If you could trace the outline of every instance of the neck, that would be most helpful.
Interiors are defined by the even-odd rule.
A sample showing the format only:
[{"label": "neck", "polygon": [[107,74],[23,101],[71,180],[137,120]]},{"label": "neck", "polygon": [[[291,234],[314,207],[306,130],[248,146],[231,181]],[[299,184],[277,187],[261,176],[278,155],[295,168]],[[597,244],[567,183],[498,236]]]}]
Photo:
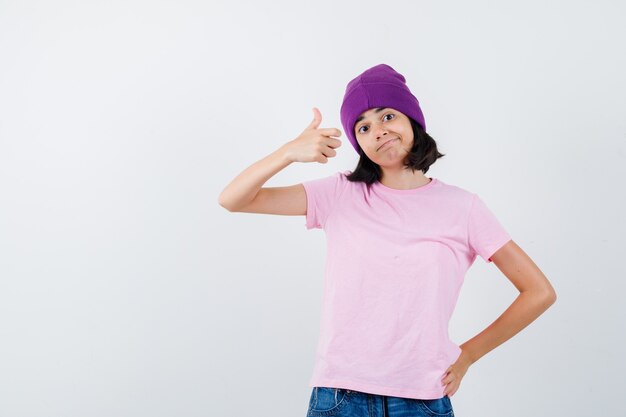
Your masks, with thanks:
[{"label": "neck", "polygon": [[398,189],[410,189],[419,187],[428,184],[431,180],[431,178],[425,176],[422,171],[417,170],[414,172],[409,169],[402,169],[401,171],[393,170],[394,171],[385,170],[384,169],[379,182],[388,187]]}]

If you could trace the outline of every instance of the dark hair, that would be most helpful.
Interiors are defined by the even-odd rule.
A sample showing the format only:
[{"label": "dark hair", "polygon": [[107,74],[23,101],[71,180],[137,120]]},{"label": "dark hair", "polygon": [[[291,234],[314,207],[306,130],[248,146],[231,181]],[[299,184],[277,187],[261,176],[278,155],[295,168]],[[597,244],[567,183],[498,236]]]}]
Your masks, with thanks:
[{"label": "dark hair", "polygon": [[[423,129],[420,124],[409,117],[414,136],[414,140],[413,145],[405,161],[404,166],[412,171],[421,170],[424,174],[428,171],[430,166],[438,159],[446,155],[438,152],[436,141],[427,133]],[[381,177],[381,170],[379,165],[370,160],[359,146],[359,151],[360,159],[354,171],[346,175],[347,180],[354,182],[358,181],[365,182],[368,186],[373,183],[379,181]]]}]

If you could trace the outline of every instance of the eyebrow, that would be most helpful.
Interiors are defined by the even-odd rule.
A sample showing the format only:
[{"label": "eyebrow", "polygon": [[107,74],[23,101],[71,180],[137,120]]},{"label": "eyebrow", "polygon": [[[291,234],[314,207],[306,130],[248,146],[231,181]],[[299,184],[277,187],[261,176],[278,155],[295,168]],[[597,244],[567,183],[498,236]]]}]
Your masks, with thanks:
[{"label": "eyebrow", "polygon": [[[378,113],[388,108],[386,107],[379,107],[375,109],[375,113]],[[364,116],[359,116],[355,122],[355,124],[359,122],[364,119]]]}]

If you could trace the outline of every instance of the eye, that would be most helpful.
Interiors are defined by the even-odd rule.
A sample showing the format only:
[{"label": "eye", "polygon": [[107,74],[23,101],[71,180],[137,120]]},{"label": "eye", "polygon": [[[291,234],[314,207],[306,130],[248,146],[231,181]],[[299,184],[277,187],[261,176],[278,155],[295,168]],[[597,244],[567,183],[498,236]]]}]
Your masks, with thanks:
[{"label": "eye", "polygon": [[[388,116],[393,116],[392,119],[395,118],[395,114],[391,113],[388,113],[383,116],[383,119]],[[363,125],[359,128],[358,133],[362,133],[362,128],[367,126],[368,125]],[[388,120],[390,120],[389,118]]]}]

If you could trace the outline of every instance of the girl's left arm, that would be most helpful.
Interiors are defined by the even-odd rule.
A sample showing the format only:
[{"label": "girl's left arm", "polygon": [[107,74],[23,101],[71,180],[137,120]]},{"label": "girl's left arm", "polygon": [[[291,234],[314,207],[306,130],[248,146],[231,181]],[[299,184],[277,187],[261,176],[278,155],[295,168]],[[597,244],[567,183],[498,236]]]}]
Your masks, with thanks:
[{"label": "girl's left arm", "polygon": [[490,259],[513,284],[521,292],[514,301],[496,320],[480,333],[461,345],[461,352],[455,363],[450,366],[446,371],[441,382],[444,387],[444,395],[453,396],[459,388],[461,382],[469,367],[484,355],[509,339],[526,327],[550,307],[556,300],[556,292],[542,272],[532,260],[514,241],[510,240],[492,255]]},{"label": "girl's left arm", "polygon": [[526,327],[550,307],[557,300],[556,292],[546,277],[532,260],[514,241],[510,240],[491,256],[491,260],[521,293],[514,301],[493,323],[480,333],[460,346],[463,351],[462,353],[470,364],[475,362],[487,353],[506,341]]},{"label": "girl's left arm", "polygon": [[520,292],[518,296],[510,306],[490,325],[480,333],[460,346],[461,352],[455,363],[450,366],[446,371],[441,382],[444,387],[444,394],[450,396],[454,395],[469,367],[480,358],[515,335],[536,319],[556,301],[556,292],[542,272],[532,260],[514,241],[510,240],[490,257],[493,262]]}]

